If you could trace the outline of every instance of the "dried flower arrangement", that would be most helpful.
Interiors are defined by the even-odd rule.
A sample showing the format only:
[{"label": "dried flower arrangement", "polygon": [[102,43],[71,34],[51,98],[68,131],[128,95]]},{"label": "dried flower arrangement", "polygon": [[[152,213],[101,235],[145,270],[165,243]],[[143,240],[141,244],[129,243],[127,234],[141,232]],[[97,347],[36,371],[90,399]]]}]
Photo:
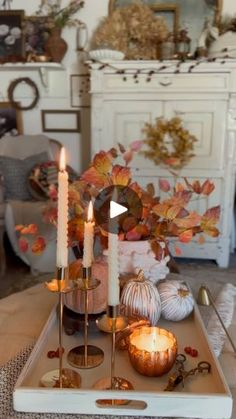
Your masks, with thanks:
[{"label": "dried flower arrangement", "polygon": [[165,19],[161,16],[156,16],[150,8],[145,4],[137,1],[132,4],[115,9],[108,17],[103,20],[96,30],[91,42],[91,47],[95,49],[107,47],[124,52],[126,59],[157,59],[157,45],[161,42],[168,36],[169,32]]},{"label": "dried flower arrangement", "polygon": [[194,144],[197,140],[195,136],[191,134],[188,130],[183,127],[182,121],[179,117],[175,117],[167,121],[165,118],[157,118],[155,124],[146,123],[143,131],[146,135],[144,142],[149,148],[141,152],[143,155],[151,160],[156,164],[162,164],[175,169],[180,169],[187,164],[194,155],[193,152]]},{"label": "dried flower arrangement", "polygon": [[[69,246],[83,246],[84,224],[84,218],[89,200],[96,198],[101,191],[108,186],[117,185],[127,186],[137,193],[142,203],[143,209],[141,217],[137,219],[125,214],[121,221],[119,232],[119,239],[128,241],[149,240],[156,255],[157,260],[161,260],[164,255],[168,254],[168,238],[175,237],[182,243],[189,243],[196,234],[204,233],[212,237],[217,237],[219,232],[216,226],[219,220],[220,210],[219,206],[208,209],[203,215],[187,208],[193,196],[207,198],[214,190],[214,184],[207,179],[202,185],[198,180],[191,183],[185,178],[182,183],[178,182],[172,187],[168,181],[163,179],[159,179],[159,189],[168,195],[165,200],[155,195],[155,187],[150,183],[145,189],[132,179],[132,174],[129,165],[135,153],[139,152],[143,141],[134,141],[127,150],[120,144],[119,149],[113,148],[108,151],[101,151],[95,155],[89,168],[83,173],[79,179],[71,183],[69,189],[69,222],[68,226]],[[35,253],[40,253],[45,249],[46,241],[40,234],[36,225],[20,225],[15,228],[20,232],[19,244],[22,251],[30,250]],[[56,187],[50,189],[52,199],[43,215],[45,221],[57,225],[57,211],[55,199],[57,195]],[[95,231],[95,235],[103,248],[107,248],[107,233],[97,224]],[[204,238],[201,234],[198,242],[204,243]],[[176,254],[181,254],[177,244],[175,248]],[[124,165],[120,164],[120,159],[124,161]],[[167,246],[163,249],[163,241]]]},{"label": "dried flower arrangement", "polygon": [[220,30],[221,34],[223,34],[230,31],[235,32],[236,32],[236,15],[232,16],[228,15],[226,15],[221,19]]}]

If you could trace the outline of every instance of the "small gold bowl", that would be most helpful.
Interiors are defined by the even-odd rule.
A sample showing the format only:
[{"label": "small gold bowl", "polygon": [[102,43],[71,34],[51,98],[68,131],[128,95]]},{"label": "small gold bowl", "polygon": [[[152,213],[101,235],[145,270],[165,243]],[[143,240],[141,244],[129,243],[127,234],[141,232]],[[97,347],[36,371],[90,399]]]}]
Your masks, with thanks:
[{"label": "small gold bowl", "polygon": [[35,62],[40,62],[42,63],[49,62],[51,61],[51,57],[46,55],[35,55]]},{"label": "small gold bowl", "polygon": [[136,371],[145,376],[156,377],[160,376],[168,372],[172,367],[175,361],[177,353],[177,341],[175,336],[167,330],[156,327],[143,326],[132,333],[129,338],[129,342],[128,351],[130,360],[132,365]]}]

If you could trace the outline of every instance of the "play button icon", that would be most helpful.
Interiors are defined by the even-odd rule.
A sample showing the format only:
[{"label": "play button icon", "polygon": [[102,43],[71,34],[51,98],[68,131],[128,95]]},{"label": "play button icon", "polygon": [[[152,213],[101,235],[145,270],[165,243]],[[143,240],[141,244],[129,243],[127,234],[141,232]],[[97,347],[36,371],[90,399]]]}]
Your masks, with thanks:
[{"label": "play button icon", "polygon": [[122,205],[119,204],[113,201],[110,201],[110,217],[111,219],[120,215],[128,211],[128,209]]},{"label": "play button icon", "polygon": [[121,232],[125,233],[134,228],[141,220],[143,209],[141,201],[137,193],[131,188],[127,186],[118,185],[114,185],[103,189],[96,198],[94,204],[94,215],[96,223],[105,231],[114,233]]}]

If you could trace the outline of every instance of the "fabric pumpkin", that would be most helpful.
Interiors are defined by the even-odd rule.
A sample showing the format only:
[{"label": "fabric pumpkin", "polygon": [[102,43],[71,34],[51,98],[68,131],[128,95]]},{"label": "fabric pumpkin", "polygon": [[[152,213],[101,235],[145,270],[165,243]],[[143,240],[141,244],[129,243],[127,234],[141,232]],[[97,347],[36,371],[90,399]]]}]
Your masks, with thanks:
[{"label": "fabric pumpkin", "polygon": [[124,286],[121,295],[121,304],[124,304],[125,308],[125,315],[129,316],[138,315],[145,317],[150,320],[151,325],[156,325],[160,317],[161,313],[161,303],[159,295],[156,286],[150,281],[145,278],[142,270],[138,275],[127,282]]},{"label": "fabric pumpkin", "polygon": [[193,310],[194,304],[194,299],[188,287],[185,282],[176,280],[165,280],[167,281],[160,282],[157,286],[158,291],[160,296],[161,304],[161,313],[164,319],[174,321],[179,321],[189,316]]}]

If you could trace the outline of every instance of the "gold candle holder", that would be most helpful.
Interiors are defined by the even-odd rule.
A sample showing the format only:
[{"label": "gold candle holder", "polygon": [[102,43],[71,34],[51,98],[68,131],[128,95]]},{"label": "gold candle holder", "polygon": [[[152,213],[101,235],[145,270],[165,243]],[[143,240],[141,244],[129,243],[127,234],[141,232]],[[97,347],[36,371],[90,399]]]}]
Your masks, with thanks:
[{"label": "gold candle holder", "polygon": [[[110,377],[100,379],[94,384],[93,388],[97,389],[110,390],[134,390],[133,385],[126,379],[122,377],[117,377],[115,374],[115,360],[116,338],[116,333],[124,329],[128,324],[128,318],[119,315],[120,310],[120,306],[119,305],[115,306],[107,306],[107,314],[103,315],[96,321],[97,325],[100,330],[111,334],[111,358]],[[114,405],[119,404],[127,404],[126,400],[107,399],[105,400],[100,400],[101,404]]]},{"label": "gold candle holder", "polygon": [[67,282],[66,268],[62,267],[57,269],[57,279],[44,283],[49,291],[58,293],[59,319],[58,318],[59,349],[58,347],[59,355],[59,370],[54,370],[47,373],[43,376],[41,380],[41,384],[45,387],[74,388],[80,388],[81,379],[80,375],[75,371],[71,370],[67,368],[63,368],[63,351],[64,353],[63,344],[63,304],[64,306],[63,295],[64,293],[73,291],[75,289],[75,285],[69,286]]},{"label": "gold candle holder", "polygon": [[153,377],[161,376],[169,371],[172,367],[175,361],[177,353],[177,341],[174,335],[167,330],[156,327],[150,327],[144,326],[135,330],[130,336],[130,343],[128,349],[129,357],[132,365],[136,371],[143,375]]},{"label": "gold candle holder", "polygon": [[82,270],[82,278],[77,279],[77,286],[84,294],[84,344],[73,348],[69,352],[67,358],[69,364],[77,368],[84,369],[93,368],[99,365],[103,362],[104,357],[104,353],[101,348],[93,345],[89,345],[88,342],[88,292],[95,289],[100,285],[100,281],[91,277],[91,267],[87,268],[83,267]]}]

